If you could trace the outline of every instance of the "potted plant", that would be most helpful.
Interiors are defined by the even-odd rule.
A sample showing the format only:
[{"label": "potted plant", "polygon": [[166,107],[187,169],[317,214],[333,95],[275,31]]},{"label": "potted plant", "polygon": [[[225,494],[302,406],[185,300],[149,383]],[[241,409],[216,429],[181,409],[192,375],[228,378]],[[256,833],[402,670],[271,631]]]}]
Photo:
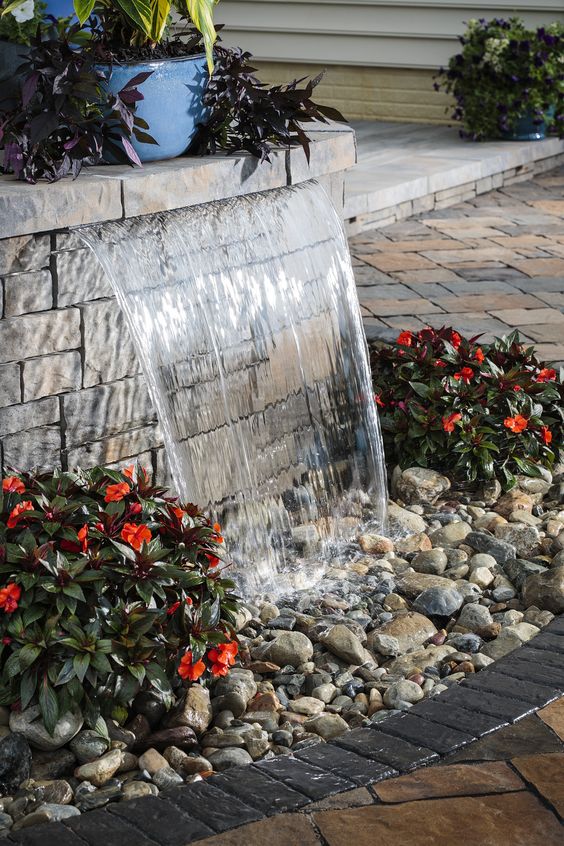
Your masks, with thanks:
[{"label": "potted plant", "polygon": [[[89,44],[82,48],[96,57],[96,70],[103,74],[102,87],[115,96],[134,80],[133,85],[144,83],[143,96],[138,95],[136,111],[139,122],[151,127],[151,136],[139,132],[131,137],[134,160],[145,161],[171,158],[180,155],[188,148],[205,116],[203,98],[213,61],[213,47],[216,37],[212,14],[214,0],[176,0],[176,11],[189,19],[196,31],[186,42],[178,38],[168,39],[167,30],[172,9],[170,0],[74,0],[74,9],[80,25],[88,25]],[[30,0],[14,0],[4,8],[3,15],[16,13]],[[73,38],[84,34],[73,28]]]},{"label": "potted plant", "polygon": [[564,26],[558,23],[532,30],[527,29],[521,18],[513,17],[508,20],[497,18],[490,20],[469,20],[464,36],[460,37],[462,51],[452,57],[446,69],[440,69],[435,86],[436,91],[442,89],[454,96],[457,103],[451,117],[462,124],[461,136],[475,140],[502,138],[508,140],[541,140],[551,125],[560,136],[564,131],[564,68],[562,61],[564,46]]}]

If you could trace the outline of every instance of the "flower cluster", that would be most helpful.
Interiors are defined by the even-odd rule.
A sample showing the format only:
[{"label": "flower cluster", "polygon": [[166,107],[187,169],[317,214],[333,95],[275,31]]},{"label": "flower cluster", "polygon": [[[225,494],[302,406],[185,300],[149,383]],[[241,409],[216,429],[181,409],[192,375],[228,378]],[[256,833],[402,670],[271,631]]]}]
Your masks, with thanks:
[{"label": "flower cluster", "polygon": [[452,57],[446,69],[440,68],[435,86],[436,91],[442,89],[453,96],[457,102],[451,118],[462,123],[461,135],[476,140],[498,137],[504,133],[510,132],[520,118],[531,115],[535,124],[553,123],[560,136],[564,133],[564,26],[558,23],[532,30],[526,29],[523,21],[518,18],[505,19],[496,18],[488,22],[484,19],[469,21],[465,35],[459,38],[462,46],[461,52]]},{"label": "flower cluster", "polygon": [[478,338],[466,339],[451,328],[433,329],[429,327],[417,333],[401,332],[395,345],[373,350],[371,356],[376,403],[379,408],[388,460],[405,467],[415,465],[440,469],[460,481],[477,481],[497,476],[506,488],[513,486],[515,473],[538,476],[540,467],[551,467],[555,459],[555,449],[564,446],[564,386],[555,369],[540,363],[531,348],[525,348],[516,332],[504,340],[497,339],[491,344],[478,343]]},{"label": "flower cluster", "polygon": [[89,725],[94,726],[100,715],[122,714],[141,689],[155,688],[170,705],[175,691],[182,689],[182,681],[224,675],[238,654],[232,625],[238,606],[232,583],[227,577],[219,524],[211,524],[194,505],[181,503],[153,484],[144,468],[130,466],[119,472],[97,467],[88,471],[9,475],[2,480],[0,496],[0,704],[23,707],[38,703],[47,729],[52,730],[60,714],[74,707],[81,707]]}]

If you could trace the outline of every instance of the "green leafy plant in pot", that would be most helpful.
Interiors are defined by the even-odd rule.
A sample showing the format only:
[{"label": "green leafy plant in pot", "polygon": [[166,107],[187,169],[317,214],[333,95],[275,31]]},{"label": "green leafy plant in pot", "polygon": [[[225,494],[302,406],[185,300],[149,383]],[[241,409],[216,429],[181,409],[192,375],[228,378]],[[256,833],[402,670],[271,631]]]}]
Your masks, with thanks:
[{"label": "green leafy plant in pot", "polygon": [[447,68],[441,68],[434,84],[436,90],[443,90],[454,96],[456,103],[451,117],[461,124],[461,136],[475,140],[502,138],[509,140],[541,140],[550,126],[562,137],[564,133],[564,25],[557,23],[531,30],[526,28],[522,19],[513,17],[508,20],[497,18],[490,21],[483,19],[469,21],[464,35],[459,38],[463,50],[451,58]]},{"label": "green leafy plant in pot", "polygon": [[[90,37],[89,49],[96,56],[96,70],[104,75],[102,87],[115,96],[134,80],[134,84],[143,84],[142,94],[135,103],[136,115],[152,132],[131,137],[130,157],[135,163],[178,156],[187,150],[206,114],[203,98],[213,65],[213,47],[216,37],[213,16],[214,0],[177,0],[174,10],[188,19],[197,33],[186,42],[167,38],[168,26],[173,9],[170,0],[75,0],[74,9],[79,22]],[[15,0],[5,8],[4,13],[16,10],[26,0]]]}]

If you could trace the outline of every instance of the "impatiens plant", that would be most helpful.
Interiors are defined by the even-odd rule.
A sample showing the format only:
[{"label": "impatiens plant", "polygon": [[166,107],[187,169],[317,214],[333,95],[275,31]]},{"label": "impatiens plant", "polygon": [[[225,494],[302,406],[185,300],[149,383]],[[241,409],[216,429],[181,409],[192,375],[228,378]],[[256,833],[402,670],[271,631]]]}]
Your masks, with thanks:
[{"label": "impatiens plant", "polygon": [[238,653],[232,625],[237,605],[232,583],[225,575],[220,527],[203,516],[195,505],[181,503],[153,484],[144,469],[130,467],[121,472],[98,468],[87,471],[11,475],[3,479],[0,495],[0,704],[23,709],[38,704],[46,728],[52,732],[61,714],[80,707],[89,725],[98,726],[100,715],[123,717],[135,696],[143,689],[155,689],[169,706],[186,681],[225,675]]},{"label": "impatiens plant", "polygon": [[452,118],[462,124],[462,136],[478,140],[498,137],[504,132],[510,132],[519,118],[531,116],[535,124],[554,123],[556,130],[560,135],[564,134],[564,27],[559,23],[529,31],[521,19],[514,17],[508,20],[497,18],[490,21],[473,19],[469,21],[464,36],[459,37],[463,49],[451,58],[447,68],[440,70],[434,89],[443,89],[454,96],[456,103]]},{"label": "impatiens plant", "polygon": [[538,361],[532,348],[525,347],[516,332],[491,344],[479,344],[479,336],[468,340],[451,328],[426,328],[417,333],[401,332],[395,345],[373,350],[371,356],[376,404],[379,408],[387,459],[405,468],[413,465],[438,469],[461,482],[499,478],[505,489],[512,486],[518,473],[533,476],[541,475],[540,467],[551,468],[559,448],[564,447],[564,386],[555,369]]}]

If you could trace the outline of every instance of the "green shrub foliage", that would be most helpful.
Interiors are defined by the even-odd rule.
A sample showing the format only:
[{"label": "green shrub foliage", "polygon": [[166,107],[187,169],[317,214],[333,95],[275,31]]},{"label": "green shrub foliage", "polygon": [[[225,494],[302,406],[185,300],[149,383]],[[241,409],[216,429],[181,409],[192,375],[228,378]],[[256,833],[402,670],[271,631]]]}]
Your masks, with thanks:
[{"label": "green shrub foliage", "polygon": [[169,706],[184,680],[222,674],[236,651],[232,625],[238,604],[231,581],[224,577],[226,566],[221,557],[222,541],[218,524],[211,524],[194,505],[180,503],[162,488],[153,485],[147,472],[132,466],[120,472],[99,467],[88,471],[20,474],[3,479],[0,502],[0,703],[22,709],[39,704],[45,726],[52,732],[61,714],[80,706],[89,726],[101,725],[100,715],[124,716],[135,695],[142,689],[156,689]]},{"label": "green shrub foliage", "polygon": [[371,358],[375,396],[379,409],[387,458],[404,468],[413,465],[437,469],[462,482],[499,478],[505,489],[514,486],[516,473],[539,477],[541,467],[551,468],[563,443],[564,427],[564,386],[555,369],[538,361],[532,347],[527,348],[515,332],[505,339],[479,345],[478,338],[465,339],[451,328],[426,328],[417,333],[401,331],[396,344],[372,351]]}]

